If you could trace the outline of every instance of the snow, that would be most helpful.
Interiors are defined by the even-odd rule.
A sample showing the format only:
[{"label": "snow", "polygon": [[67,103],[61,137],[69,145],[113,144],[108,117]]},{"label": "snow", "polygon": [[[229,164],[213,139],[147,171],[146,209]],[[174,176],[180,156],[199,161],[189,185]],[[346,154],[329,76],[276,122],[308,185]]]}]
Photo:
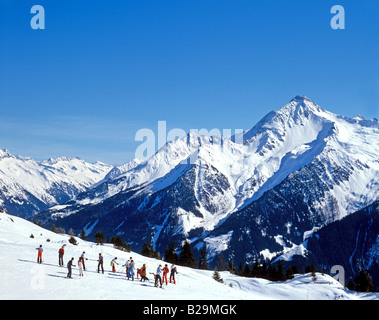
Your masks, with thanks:
[{"label": "snow", "polygon": [[230,241],[233,234],[233,231],[231,231],[226,234],[215,237],[208,237],[204,239],[205,244],[206,242],[208,254],[208,258],[213,258],[215,255],[227,250]]},{"label": "snow", "polygon": [[[327,217],[328,222],[341,218],[360,209],[376,200],[379,193],[377,178],[379,174],[379,124],[377,120],[366,120],[361,117],[349,118],[334,114],[323,109],[306,97],[298,96],[278,110],[272,111],[250,130],[246,131],[242,143],[236,143],[235,139],[221,136],[205,136],[194,132],[170,142],[165,145],[146,161],[134,161],[123,170],[117,170],[116,178],[106,191],[96,199],[91,198],[80,200],[77,204],[93,204],[98,203],[124,190],[138,186],[144,186],[138,194],[156,192],[174,183],[191,164],[196,166],[195,192],[202,217],[184,216],[182,211],[178,212],[186,234],[196,228],[202,227],[208,231],[213,229],[232,214],[262,196],[264,192],[271,189],[280,183],[292,173],[311,163],[316,159],[325,164],[327,171],[324,176],[335,186],[327,191],[324,199],[336,199],[335,211],[331,217]],[[214,176],[222,174],[228,181],[229,187],[210,197],[200,197],[207,192],[207,179],[214,174]],[[340,168],[353,167],[349,180],[333,182],[333,166]],[[325,200],[311,204],[321,212],[329,205]],[[59,210],[54,209],[54,213],[59,215]],[[68,207],[62,214],[67,214]],[[214,208],[208,212],[207,207]]]},{"label": "snow", "polygon": [[[379,294],[365,294],[353,292],[346,289],[330,276],[317,273],[315,282],[310,274],[296,275],[294,279],[283,282],[272,282],[262,279],[241,277],[225,272],[219,273],[226,283],[220,284],[212,279],[212,271],[198,270],[178,266],[177,284],[164,285],[164,290],[153,287],[152,275],[148,274],[150,281],[144,282],[127,280],[121,265],[132,256],[138,267],[146,263],[149,272],[154,272],[159,263],[164,265],[163,261],[145,257],[133,252],[122,252],[106,244],[102,246],[76,238],[79,243],[76,247],[68,242],[68,236],[54,233],[20,218],[0,213],[0,252],[1,256],[0,271],[2,279],[0,289],[0,299],[5,300],[9,299],[56,300],[128,299],[137,300],[248,300],[259,299],[321,299],[325,300],[334,299],[379,299]],[[65,252],[64,259],[65,263],[73,256],[75,266],[81,253],[85,250],[86,264],[86,270],[83,277],[79,277],[77,268],[73,267],[73,279],[66,279],[67,267],[58,267],[58,249],[65,244]],[[105,274],[97,273],[97,257],[100,252],[104,257]],[[42,265],[36,263],[36,249],[41,243],[44,248]],[[110,260],[117,256],[120,264],[116,273],[110,272]]]},{"label": "snow", "polygon": [[[99,162],[92,164],[78,158],[61,157],[40,162],[25,157],[12,155],[6,150],[0,150],[0,189],[3,197],[11,202],[24,205],[29,202],[29,195],[33,196],[47,206],[58,205],[61,197],[72,198],[80,192],[84,191],[93,184],[104,178],[107,173],[111,170],[112,166]],[[40,208],[36,208],[34,213],[38,213]]]}]

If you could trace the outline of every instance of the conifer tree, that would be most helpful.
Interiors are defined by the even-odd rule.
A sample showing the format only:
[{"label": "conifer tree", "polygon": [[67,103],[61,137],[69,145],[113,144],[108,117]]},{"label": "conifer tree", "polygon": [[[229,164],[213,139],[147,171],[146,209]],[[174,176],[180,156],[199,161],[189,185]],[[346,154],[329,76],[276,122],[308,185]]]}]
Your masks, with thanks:
[{"label": "conifer tree", "polygon": [[101,246],[104,242],[104,235],[101,231],[97,231],[95,235],[95,239],[97,244],[101,244]]},{"label": "conifer tree", "polygon": [[227,270],[231,273],[234,274],[236,274],[236,270],[232,259],[230,259]]},{"label": "conifer tree", "polygon": [[83,228],[80,235],[80,237],[82,240],[86,240],[86,234]]},{"label": "conifer tree", "polygon": [[224,257],[224,253],[222,251],[219,257],[219,264],[218,262],[219,268],[217,268],[221,271],[225,271],[226,269],[225,261]]},{"label": "conifer tree", "polygon": [[149,243],[144,242],[142,247],[141,254],[142,255],[148,257],[154,257],[155,252],[151,245],[147,244]]},{"label": "conifer tree", "polygon": [[223,279],[221,277],[219,272],[218,271],[217,267],[216,266],[213,274],[213,279],[218,282],[223,283],[224,283]]},{"label": "conifer tree", "polygon": [[123,248],[123,244],[124,244],[122,239],[120,235],[117,235],[117,236],[113,238],[113,236],[111,242],[113,243],[114,247],[118,249],[122,249]]},{"label": "conifer tree", "polygon": [[243,275],[246,277],[250,277],[251,273],[251,271],[250,267],[248,263],[245,263],[244,272],[243,270]]},{"label": "conifer tree", "polygon": [[283,265],[281,260],[278,261],[277,278],[276,276],[277,280],[275,281],[285,281],[286,279],[286,278]]},{"label": "conifer tree", "polygon": [[260,265],[257,257],[256,257],[254,262],[253,267],[251,271],[251,276],[254,277],[260,277]]},{"label": "conifer tree", "polygon": [[208,260],[207,258],[206,245],[204,244],[200,252],[200,254],[198,264],[198,269],[207,270],[209,269]]},{"label": "conifer tree", "polygon": [[374,288],[374,286],[372,282],[372,278],[368,272],[367,270],[360,269],[360,271],[356,278],[354,279],[355,285],[355,290],[359,292],[372,292]]},{"label": "conifer tree", "polygon": [[170,246],[166,248],[164,258],[165,261],[173,264],[177,264],[178,262],[178,256],[175,249],[175,245],[173,241],[171,241]]},{"label": "conifer tree", "polygon": [[242,261],[240,261],[238,269],[238,275],[243,276],[243,272],[244,272],[243,268],[243,264]]},{"label": "conifer tree", "polygon": [[196,263],[190,244],[188,241],[185,241],[179,259],[179,264],[181,264],[181,265],[193,268],[196,268]]}]

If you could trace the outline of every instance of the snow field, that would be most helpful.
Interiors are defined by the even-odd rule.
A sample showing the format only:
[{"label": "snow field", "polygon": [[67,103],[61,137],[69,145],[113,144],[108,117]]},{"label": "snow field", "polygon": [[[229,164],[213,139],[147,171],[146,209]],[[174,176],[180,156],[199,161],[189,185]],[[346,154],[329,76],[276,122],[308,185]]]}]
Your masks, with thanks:
[{"label": "snow field", "polygon": [[[164,266],[165,262],[145,257],[133,252],[123,252],[114,248],[110,245],[101,245],[77,239],[78,245],[73,245],[68,242],[69,236],[56,234],[20,218],[0,213],[0,273],[3,279],[0,288],[0,299],[33,300],[95,300],[99,299],[126,300],[243,300],[266,299],[327,299],[379,299],[379,294],[360,294],[346,290],[335,280],[327,275],[318,274],[314,282],[310,274],[298,275],[293,279],[285,282],[272,282],[262,279],[241,277],[225,272],[221,272],[221,276],[226,283],[220,284],[212,279],[212,271],[197,270],[178,266],[177,284],[163,285],[163,290],[154,286],[153,276],[149,272],[154,272],[160,263]],[[79,277],[78,267],[73,268],[73,279],[66,278],[67,268],[58,266],[58,249],[66,243],[64,261],[65,265],[72,256],[77,267],[78,257],[85,251],[86,263],[86,270],[83,277]],[[127,280],[125,270],[122,266],[132,256],[137,269],[146,263],[149,281],[144,282]],[[97,273],[97,259],[100,252],[103,254],[105,274]],[[37,264],[37,248],[41,243],[43,247],[43,264]],[[117,256],[119,264],[116,268],[116,273],[111,272],[110,261]],[[35,238],[29,238],[32,233]]]}]

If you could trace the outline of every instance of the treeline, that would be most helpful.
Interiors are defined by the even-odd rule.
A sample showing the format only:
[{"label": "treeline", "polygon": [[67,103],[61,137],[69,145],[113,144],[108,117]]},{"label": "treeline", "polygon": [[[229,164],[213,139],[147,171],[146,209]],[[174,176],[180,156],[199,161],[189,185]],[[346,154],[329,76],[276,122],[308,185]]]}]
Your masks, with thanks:
[{"label": "treeline", "polygon": [[[172,241],[165,251],[163,260],[169,263],[188,267],[193,268],[197,268],[198,266],[192,250],[190,244],[186,240],[181,248],[179,255],[173,242]],[[145,256],[160,259],[162,259],[161,254],[153,249],[151,245],[145,242],[144,242],[142,247],[141,254]]]},{"label": "treeline", "polygon": [[[120,235],[110,238],[108,236],[106,242],[105,239],[103,232],[99,231],[97,231],[94,236],[95,238],[96,244],[101,245],[105,243],[109,243],[113,244],[115,248],[125,251],[129,252],[131,251],[130,244],[123,240],[121,236]],[[56,233],[63,234],[65,234],[65,230],[62,228],[57,228],[53,223],[51,230],[52,231]],[[77,240],[73,237],[74,233],[72,229],[70,229],[68,234],[71,236],[69,240],[69,242],[75,245],[77,245]],[[83,240],[87,239],[86,231],[82,228],[79,238]],[[34,221],[35,224],[39,225],[41,224],[36,221]]]},{"label": "treeline", "polygon": [[[219,271],[229,271],[230,273],[245,277],[259,278],[266,279],[270,281],[284,281],[294,278],[294,274],[300,274],[311,273],[314,278],[316,272],[323,273],[323,270],[318,270],[314,264],[310,264],[304,268],[299,269],[297,265],[288,266],[286,269],[280,259],[275,265],[265,261],[260,262],[257,257],[252,264],[240,262],[237,269],[232,259],[227,261],[224,257],[223,253],[221,253],[218,261],[215,265],[215,269],[214,280],[222,282]],[[206,246],[204,245],[200,251],[196,251],[196,258],[189,242],[185,241],[178,249],[173,241],[166,247],[163,258],[167,263],[205,270],[210,270],[209,262],[207,256]],[[371,276],[367,270],[361,269],[358,275],[353,279],[349,280],[347,287],[350,290],[362,292],[371,292],[378,291],[378,288],[375,289]],[[131,252],[130,244],[123,240],[120,235],[111,238],[107,237],[106,243],[112,243],[115,248],[125,251]],[[157,259],[162,261],[162,256],[160,252],[156,251],[149,243],[144,242],[140,253],[144,256]],[[95,233],[95,239],[97,244],[101,245],[105,242],[104,235],[100,230]],[[57,228],[53,224],[52,231],[59,233],[64,233],[63,229]],[[81,230],[80,239],[86,240],[85,230]],[[70,242],[76,245],[76,240],[71,236]],[[69,234],[73,236],[71,228]]]}]

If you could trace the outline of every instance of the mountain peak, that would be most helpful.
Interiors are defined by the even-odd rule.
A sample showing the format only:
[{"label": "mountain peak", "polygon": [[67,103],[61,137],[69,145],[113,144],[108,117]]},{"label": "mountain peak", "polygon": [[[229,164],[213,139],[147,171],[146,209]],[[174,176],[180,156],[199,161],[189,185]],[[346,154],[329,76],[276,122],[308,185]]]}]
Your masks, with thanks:
[{"label": "mountain peak", "polygon": [[277,113],[286,114],[294,119],[298,118],[299,116],[302,117],[309,117],[313,114],[318,114],[327,112],[310,99],[304,96],[302,96],[298,95],[292,99],[289,103],[278,110]]},{"label": "mountain peak", "polygon": [[59,156],[61,157],[54,158],[50,158],[47,160],[43,162],[46,163],[50,165],[54,165],[60,162],[70,162],[74,160],[76,160],[85,161],[82,158],[78,157],[73,157]]},{"label": "mountain peak", "polygon": [[297,102],[302,102],[306,101],[314,103],[312,100],[305,96],[298,95],[294,97],[290,102],[296,101]]}]

